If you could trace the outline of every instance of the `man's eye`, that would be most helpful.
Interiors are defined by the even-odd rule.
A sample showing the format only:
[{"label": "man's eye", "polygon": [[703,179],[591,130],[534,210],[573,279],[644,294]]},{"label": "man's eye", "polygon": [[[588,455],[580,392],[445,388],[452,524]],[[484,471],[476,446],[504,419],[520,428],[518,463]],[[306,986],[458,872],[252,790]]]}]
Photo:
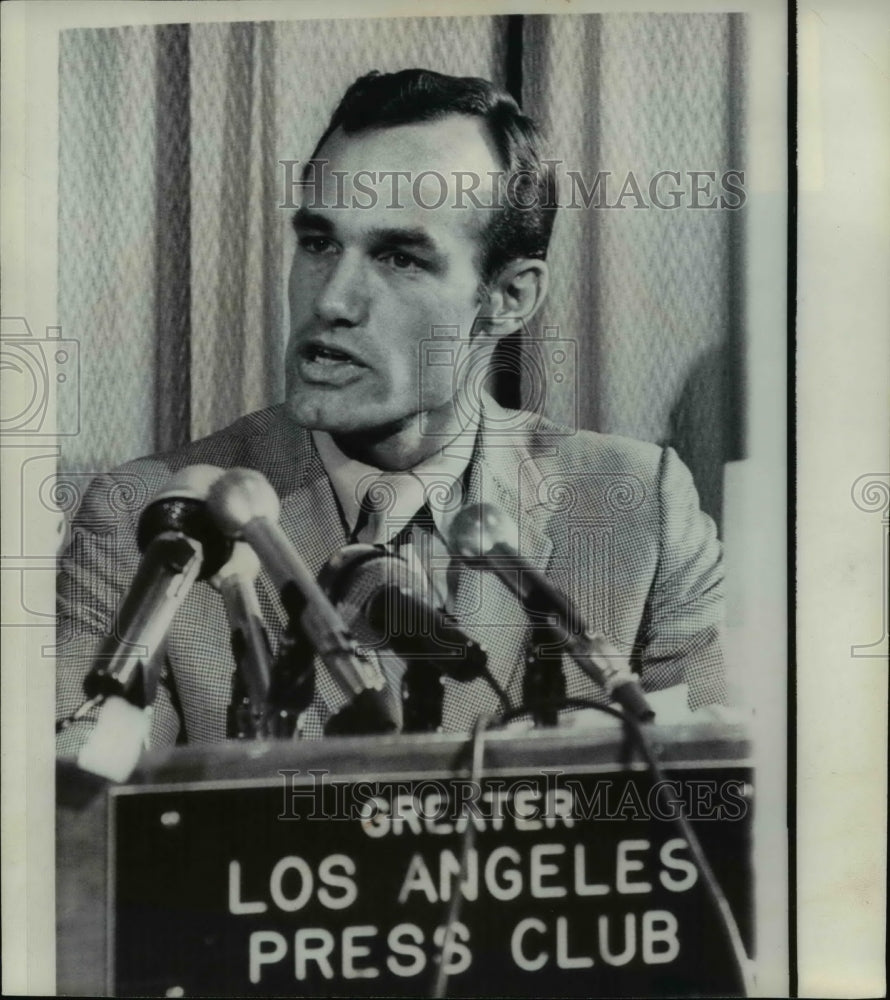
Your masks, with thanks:
[{"label": "man's eye", "polygon": [[335,246],[331,240],[325,237],[305,235],[300,237],[298,241],[301,248],[311,254],[320,254],[331,253],[335,251]]},{"label": "man's eye", "polygon": [[393,270],[410,272],[415,271],[419,271],[423,269],[423,262],[411,255],[406,253],[394,251],[390,251],[381,255],[380,259],[389,265]]}]

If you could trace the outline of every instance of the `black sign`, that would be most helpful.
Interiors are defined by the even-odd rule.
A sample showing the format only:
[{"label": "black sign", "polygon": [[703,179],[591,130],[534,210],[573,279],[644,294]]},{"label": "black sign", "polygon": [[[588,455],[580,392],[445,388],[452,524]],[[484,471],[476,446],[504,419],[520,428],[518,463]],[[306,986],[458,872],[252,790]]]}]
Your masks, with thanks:
[{"label": "black sign", "polygon": [[[459,778],[402,777],[369,781],[284,769],[278,783],[132,789],[112,797],[112,990],[119,995],[270,995],[417,996],[429,991],[453,893],[463,897],[444,958],[450,996],[607,996],[734,995],[740,987],[720,920],[674,817],[680,807],[688,814],[751,951],[751,774],[745,767],[678,769],[659,787],[642,771],[568,774],[556,769],[486,778],[478,788]],[[463,832],[471,824],[474,836],[463,884],[458,885]]]}]

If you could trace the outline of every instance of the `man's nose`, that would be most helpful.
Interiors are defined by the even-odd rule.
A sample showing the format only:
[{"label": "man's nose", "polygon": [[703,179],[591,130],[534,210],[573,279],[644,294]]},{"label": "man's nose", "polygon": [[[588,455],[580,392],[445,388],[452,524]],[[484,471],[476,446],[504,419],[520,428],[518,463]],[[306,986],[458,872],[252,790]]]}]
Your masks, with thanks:
[{"label": "man's nose", "polygon": [[367,276],[364,269],[360,254],[347,251],[336,257],[328,271],[323,286],[318,292],[315,302],[315,313],[321,321],[330,326],[354,326],[360,324],[364,318],[367,306]]}]

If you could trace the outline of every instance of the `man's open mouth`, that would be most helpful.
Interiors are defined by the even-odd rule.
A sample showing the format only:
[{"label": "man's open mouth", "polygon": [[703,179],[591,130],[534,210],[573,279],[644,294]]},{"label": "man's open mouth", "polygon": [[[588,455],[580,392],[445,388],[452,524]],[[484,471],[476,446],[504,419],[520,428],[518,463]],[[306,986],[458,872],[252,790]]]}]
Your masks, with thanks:
[{"label": "man's open mouth", "polygon": [[316,343],[308,343],[301,352],[302,356],[308,361],[323,365],[353,364],[359,366],[364,366],[354,355],[336,348]]},{"label": "man's open mouth", "polygon": [[310,341],[301,347],[298,354],[296,369],[304,383],[335,388],[343,387],[363,377],[368,372],[368,365],[351,352],[316,341]]}]

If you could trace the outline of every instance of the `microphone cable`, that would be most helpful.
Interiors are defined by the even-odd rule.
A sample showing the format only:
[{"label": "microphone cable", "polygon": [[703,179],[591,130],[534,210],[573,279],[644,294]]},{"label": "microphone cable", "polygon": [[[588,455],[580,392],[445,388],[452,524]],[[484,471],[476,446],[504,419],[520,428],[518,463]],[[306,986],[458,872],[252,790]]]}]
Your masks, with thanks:
[{"label": "microphone cable", "polygon": [[[674,822],[688,845],[692,859],[700,876],[707,895],[716,912],[732,957],[742,988],[742,996],[749,997],[753,995],[754,987],[751,971],[751,961],[748,956],[734,915],[724,892],[714,873],[696,834],[683,810],[683,803],[677,798],[671,798],[668,803],[675,806],[674,814],[668,822]],[[654,785],[666,782],[665,774],[657,759],[644,726],[631,713],[586,699],[568,698],[561,702],[559,708],[590,708],[612,716],[624,723],[648,767]],[[531,710],[524,705],[513,709],[495,722],[500,726]]]},{"label": "microphone cable", "polygon": [[507,695],[504,689],[497,680],[487,665],[482,671],[480,675],[487,683],[497,697],[503,710],[503,715],[499,718],[504,718],[513,712]]},{"label": "microphone cable", "polygon": [[[705,854],[698,838],[682,808],[682,802],[673,800],[680,807],[675,810],[676,814],[672,819],[687,842],[694,862],[702,878],[706,892],[717,913],[718,919],[729,947],[741,984],[743,997],[753,996],[753,984],[751,972],[751,962],[747,954],[734,914]],[[641,724],[629,713],[623,713],[623,721],[632,734],[641,753],[649,767],[650,774],[655,784],[665,781],[664,773],[657,759],[651,743]]]},{"label": "microphone cable", "polygon": [[[445,998],[449,974],[446,968],[446,958],[454,937],[453,928],[460,918],[463,900],[463,884],[467,874],[470,851],[474,848],[476,837],[476,827],[467,814],[467,822],[461,837],[461,844],[458,874],[453,883],[453,890],[446,915],[441,942],[434,953],[432,961],[435,972],[429,996],[435,998]],[[490,717],[482,715],[478,718],[474,726],[470,744],[472,757],[469,778],[472,788],[481,788],[485,739],[485,734],[492,721]]]},{"label": "microphone cable", "polygon": [[59,734],[67,729],[86,715],[94,708],[100,707],[105,699],[105,694],[98,694],[90,698],[86,698],[79,706],[76,710],[66,717],[56,720],[55,725],[55,733]]}]

